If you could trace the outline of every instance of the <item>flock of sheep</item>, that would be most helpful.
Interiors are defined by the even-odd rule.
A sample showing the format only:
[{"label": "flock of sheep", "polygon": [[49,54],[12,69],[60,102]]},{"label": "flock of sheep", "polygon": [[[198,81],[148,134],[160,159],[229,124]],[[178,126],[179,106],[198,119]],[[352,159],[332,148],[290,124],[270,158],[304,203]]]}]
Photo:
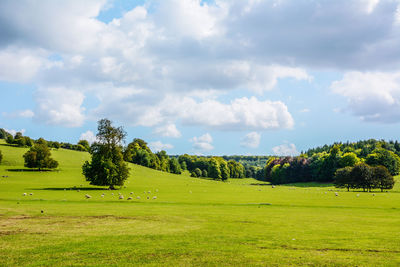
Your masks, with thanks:
[{"label": "flock of sheep", "polygon": [[[143,193],[148,200],[151,199],[155,200],[158,198],[155,195],[151,197],[151,195],[150,197],[151,191],[144,191]],[[119,200],[123,200],[124,199],[124,195],[123,194],[119,192],[118,194],[118,198]],[[129,200],[133,200],[134,194],[134,192],[130,192],[130,196],[126,199]],[[92,198],[92,196],[88,194],[85,194],[85,198],[88,199]],[[136,199],[140,199],[142,198],[138,195],[137,194]],[[104,193],[100,196],[103,198],[105,197],[105,193]],[[114,193],[111,193],[111,196],[114,196]],[[156,192],[158,192],[158,189],[156,189]],[[147,193],[147,197],[146,195]]]}]

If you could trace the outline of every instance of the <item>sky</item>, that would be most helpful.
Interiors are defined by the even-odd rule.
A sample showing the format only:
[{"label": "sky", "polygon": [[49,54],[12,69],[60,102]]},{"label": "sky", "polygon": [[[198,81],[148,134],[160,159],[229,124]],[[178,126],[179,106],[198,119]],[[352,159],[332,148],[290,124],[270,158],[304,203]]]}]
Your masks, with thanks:
[{"label": "sky", "polygon": [[19,131],[30,137],[76,143],[81,139],[95,141],[98,120],[105,118],[112,120],[115,126],[123,126],[127,134],[126,144],[137,138],[142,138],[156,151],[163,149],[169,154],[227,155],[295,155],[310,148],[331,143],[370,139],[399,140],[400,123],[400,0],[338,0],[334,1],[286,0],[144,0],[140,1],[104,0],[73,0],[65,1],[43,0],[1,0],[0,5],[0,126],[12,133]]}]

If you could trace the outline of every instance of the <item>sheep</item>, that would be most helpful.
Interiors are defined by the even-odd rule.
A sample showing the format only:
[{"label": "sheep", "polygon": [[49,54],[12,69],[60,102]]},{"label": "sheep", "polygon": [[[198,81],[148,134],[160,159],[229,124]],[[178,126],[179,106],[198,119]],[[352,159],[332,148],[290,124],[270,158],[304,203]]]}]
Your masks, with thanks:
[{"label": "sheep", "polygon": [[138,199],[140,199],[140,196],[135,197]]},{"label": "sheep", "polygon": [[375,193],[373,193],[372,196],[375,196]]},{"label": "sheep", "polygon": [[157,196],[154,196],[153,199],[157,199]]},{"label": "sheep", "polygon": [[91,197],[91,196],[87,194],[84,196],[88,199],[92,198]]},{"label": "sheep", "polygon": [[338,196],[338,194],[339,193],[335,192],[335,196]]},{"label": "sheep", "polygon": [[114,193],[111,193],[112,196],[114,196]]},{"label": "sheep", "polygon": [[103,194],[101,196],[103,199],[105,195]]},{"label": "sheep", "polygon": [[130,192],[131,195],[133,195],[133,192]]},{"label": "sheep", "polygon": [[32,193],[28,194],[31,196],[34,194]]},{"label": "sheep", "polygon": [[158,189],[154,190],[157,192],[158,192]]},{"label": "sheep", "polygon": [[148,191],[148,194],[151,194],[151,191]]},{"label": "sheep", "polygon": [[359,194],[355,195],[358,197],[359,197]]},{"label": "sheep", "polygon": [[121,195],[120,194],[119,199],[124,199],[123,195]]},{"label": "sheep", "polygon": [[272,188],[275,188],[274,184],[273,186],[272,184]]},{"label": "sheep", "polygon": [[21,194],[24,196],[25,196],[28,194],[26,193]]},{"label": "sheep", "polygon": [[80,192],[79,188],[77,191],[78,192]]},{"label": "sheep", "polygon": [[133,198],[132,197],[128,197],[127,200],[132,200]]},{"label": "sheep", "polygon": [[149,195],[148,197],[147,195],[147,199],[150,199]]}]

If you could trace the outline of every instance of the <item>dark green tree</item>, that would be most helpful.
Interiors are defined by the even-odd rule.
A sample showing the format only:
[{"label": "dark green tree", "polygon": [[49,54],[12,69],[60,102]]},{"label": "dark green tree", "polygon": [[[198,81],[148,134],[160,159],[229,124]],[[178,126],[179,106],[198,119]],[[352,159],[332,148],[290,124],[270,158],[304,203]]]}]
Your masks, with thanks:
[{"label": "dark green tree", "polygon": [[372,166],[380,166],[378,165],[384,166],[388,169],[391,175],[398,175],[400,172],[400,158],[394,152],[387,150],[383,148],[378,148],[373,151],[373,153],[369,154],[366,158],[366,163]]},{"label": "dark green tree", "polygon": [[92,157],[91,162],[86,161],[82,167],[82,171],[87,180],[93,185],[108,186],[113,189],[117,186],[122,186],[129,175],[129,170],[127,165],[124,161],[121,146],[126,134],[122,127],[113,127],[111,121],[107,119],[103,119],[98,122],[98,129],[97,138],[98,142],[95,142],[91,147],[90,152]]},{"label": "dark green tree", "polygon": [[339,169],[335,172],[334,181],[334,183],[335,187],[340,188],[347,188],[347,191],[349,191],[349,189],[353,187],[353,182],[351,174],[351,172],[353,168],[349,166],[344,168]]},{"label": "dark green tree", "polygon": [[208,174],[206,169],[203,169],[201,175],[203,177],[208,177]]},{"label": "dark green tree", "polygon": [[181,167],[177,159],[175,158],[170,158],[169,161],[169,169],[171,173],[177,174],[181,174],[182,172]]},{"label": "dark green tree", "polygon": [[395,181],[393,177],[387,169],[386,167],[382,166],[375,166],[373,170],[373,176],[376,181],[375,186],[375,188],[380,188],[382,192],[384,190],[392,189],[395,183]]},{"label": "dark green tree", "polygon": [[25,167],[32,168],[38,168],[39,170],[46,169],[53,169],[58,167],[58,162],[51,158],[51,153],[49,149],[46,145],[40,144],[35,144],[34,146],[30,148],[30,150],[23,155],[25,163]]},{"label": "dark green tree", "polygon": [[351,172],[352,187],[355,188],[361,188],[365,191],[366,189],[370,190],[371,186],[370,183],[372,179],[373,175],[373,171],[371,167],[364,163],[359,163],[354,166]]},{"label": "dark green tree", "polygon": [[212,158],[209,163],[208,169],[208,173],[209,177],[216,179],[218,179],[218,180],[222,178],[220,169],[218,161],[214,158]]}]

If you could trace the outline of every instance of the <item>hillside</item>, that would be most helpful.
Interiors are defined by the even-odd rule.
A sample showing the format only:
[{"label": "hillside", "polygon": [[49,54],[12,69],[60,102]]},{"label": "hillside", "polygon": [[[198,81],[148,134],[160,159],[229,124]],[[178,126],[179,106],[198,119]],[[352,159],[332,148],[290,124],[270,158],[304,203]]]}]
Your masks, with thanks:
[{"label": "hillside", "polygon": [[[400,207],[400,191],[399,182],[390,193],[369,193],[340,191],[329,186],[318,184],[299,184],[273,187],[253,179],[234,179],[224,182],[189,177],[188,173],[177,175],[158,171],[132,164],[130,177],[123,188],[113,191],[88,185],[81,173],[81,164],[90,157],[88,153],[61,149],[52,151],[53,157],[61,163],[58,171],[46,172],[24,171],[22,156],[27,149],[8,146],[1,142],[0,147],[4,157],[0,169],[0,265],[27,265],[33,262],[37,265],[110,265],[136,264],[146,266],[167,265],[209,265],[213,266],[230,265],[281,265],[306,262],[310,265],[400,265],[399,249],[400,238],[392,234],[400,231],[397,212]],[[122,201],[118,199],[119,192],[125,197]],[[127,200],[132,191],[133,200]],[[86,199],[85,194],[91,195],[92,199]]]}]

